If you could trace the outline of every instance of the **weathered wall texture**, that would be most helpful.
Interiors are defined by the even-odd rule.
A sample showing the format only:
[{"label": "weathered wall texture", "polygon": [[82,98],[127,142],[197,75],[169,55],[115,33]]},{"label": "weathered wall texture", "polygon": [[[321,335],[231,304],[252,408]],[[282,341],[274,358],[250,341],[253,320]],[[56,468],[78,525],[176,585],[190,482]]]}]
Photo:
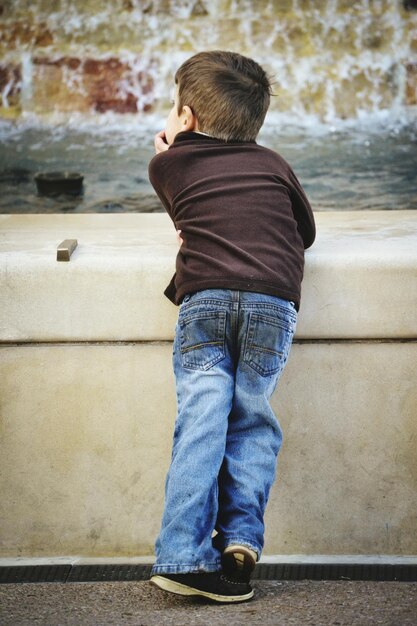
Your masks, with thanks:
[{"label": "weathered wall texture", "polygon": [[[80,556],[103,557],[151,555],[159,527],[176,410],[176,399],[172,363],[172,341],[178,309],[162,295],[170,278],[177,249],[167,214],[61,215],[0,215],[0,291],[5,300],[0,317],[0,557]],[[417,466],[415,460],[417,436],[417,288],[417,211],[362,211],[352,228],[353,214],[346,212],[317,212],[318,237],[312,249],[307,251],[302,304],[297,325],[296,342],[271,403],[285,434],[266,519],[265,554],[416,554]],[[80,242],[68,263],[56,262],[56,245],[71,234]]]},{"label": "weathered wall texture", "polygon": [[255,57],[275,78],[275,97],[270,110],[290,112],[296,115],[316,114],[323,119],[352,117],[363,111],[373,111],[417,104],[417,10],[405,9],[401,0],[281,0],[71,0],[0,0],[0,115],[7,117],[17,117],[25,112],[48,114],[55,112],[94,112],[141,113],[166,111],[174,70],[185,58],[200,50],[217,48],[230,49]]},{"label": "weathered wall texture", "polygon": [[[100,557],[151,555],[161,519],[165,476],[169,463],[175,408],[175,391],[171,365],[172,343],[135,342],[122,344],[26,344],[0,347],[0,376],[2,396],[2,431],[0,442],[3,469],[0,485],[3,506],[0,515],[0,557],[30,557],[76,555]],[[286,369],[271,403],[284,431],[284,445],[279,457],[278,472],[267,510],[265,554],[417,554],[415,525],[416,487],[415,440],[417,436],[415,366],[417,343],[347,342],[339,343],[306,343],[294,346]]]}]

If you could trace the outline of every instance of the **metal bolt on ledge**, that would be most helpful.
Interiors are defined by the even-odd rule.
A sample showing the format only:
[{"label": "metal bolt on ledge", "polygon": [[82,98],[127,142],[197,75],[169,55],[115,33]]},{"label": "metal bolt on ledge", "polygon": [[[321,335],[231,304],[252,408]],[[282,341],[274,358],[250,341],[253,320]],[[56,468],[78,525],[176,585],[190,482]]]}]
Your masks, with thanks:
[{"label": "metal bolt on ledge", "polygon": [[75,239],[66,239],[59,244],[57,248],[57,261],[70,261],[71,256],[78,244],[78,241]]}]

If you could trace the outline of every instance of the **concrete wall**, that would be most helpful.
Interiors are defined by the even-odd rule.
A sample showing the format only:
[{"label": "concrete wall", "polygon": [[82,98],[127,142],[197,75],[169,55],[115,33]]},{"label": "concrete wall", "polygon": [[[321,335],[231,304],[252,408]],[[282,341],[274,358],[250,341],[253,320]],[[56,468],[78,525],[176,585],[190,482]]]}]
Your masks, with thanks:
[{"label": "concrete wall", "polygon": [[[168,466],[175,411],[175,391],[171,365],[172,339],[177,310],[161,293],[172,273],[176,251],[175,234],[167,215],[64,215],[0,216],[0,291],[1,295],[0,398],[0,446],[1,468],[0,556],[6,557],[79,555],[97,557],[151,555],[163,505],[163,483]],[[284,431],[284,444],[268,509],[265,554],[417,554],[416,517],[417,359],[417,211],[393,212],[317,213],[318,240],[306,255],[306,270],[297,336],[289,361],[272,401]],[[78,237],[79,245],[68,263],[56,261],[56,247],[64,238]]]}]

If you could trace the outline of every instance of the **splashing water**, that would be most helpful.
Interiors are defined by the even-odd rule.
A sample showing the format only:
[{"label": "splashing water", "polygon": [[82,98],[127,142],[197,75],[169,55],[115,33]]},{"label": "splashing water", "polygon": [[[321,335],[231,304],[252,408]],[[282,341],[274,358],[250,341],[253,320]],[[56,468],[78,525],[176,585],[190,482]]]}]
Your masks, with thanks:
[{"label": "splashing water", "polygon": [[[1,91],[4,110],[11,107],[16,93],[20,94],[21,115],[15,122],[0,121],[0,212],[79,212],[158,211],[162,209],[147,180],[147,165],[153,154],[153,134],[163,128],[175,70],[187,58],[199,50],[217,48],[234,49],[259,61],[273,78],[275,96],[258,141],[280,152],[292,164],[316,210],[340,209],[417,208],[416,174],[417,168],[416,106],[407,106],[407,67],[414,62],[417,36],[417,13],[405,12],[397,2],[362,0],[350,3],[343,0],[263,2],[252,0],[119,0],[55,2],[16,0],[5,4],[5,26],[7,33],[25,26],[25,36],[17,34],[2,54],[2,63],[11,67]],[[85,177],[85,195],[80,198],[39,198],[32,177],[38,170],[81,169]],[[117,107],[130,113],[116,114]]]},{"label": "splashing water", "polygon": [[[2,88],[3,107],[8,107],[12,92],[21,89],[23,113],[40,112],[50,115],[60,111],[111,110],[116,101],[130,112],[157,111],[165,110],[175,71],[183,61],[197,51],[216,48],[232,49],[256,58],[274,79],[276,95],[271,108],[302,123],[306,120],[332,123],[373,113],[389,112],[391,119],[401,116],[404,105],[414,101],[407,93],[407,80],[413,80],[417,46],[417,12],[403,10],[401,2],[362,0],[324,0],[317,2],[302,0],[285,0],[281,2],[246,0],[108,0],[79,0],[48,2],[43,0],[5,2],[4,15],[5,31],[12,33],[0,52],[5,66],[8,62],[20,76],[18,85],[13,85],[13,71]],[[96,103],[96,88],[104,89],[115,91],[107,95],[107,102]]]}]

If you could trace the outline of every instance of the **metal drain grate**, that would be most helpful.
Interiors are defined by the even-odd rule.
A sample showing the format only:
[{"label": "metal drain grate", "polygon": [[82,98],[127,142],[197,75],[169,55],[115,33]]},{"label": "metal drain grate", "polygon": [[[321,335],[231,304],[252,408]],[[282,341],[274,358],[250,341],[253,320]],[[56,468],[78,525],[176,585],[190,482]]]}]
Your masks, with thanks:
[{"label": "metal drain grate", "polygon": [[[319,580],[386,581],[417,582],[417,564],[383,564],[303,563],[260,563],[256,565],[253,580]],[[64,565],[33,565],[0,567],[0,583],[75,582],[125,581],[142,581],[149,580],[152,564],[66,564]]]},{"label": "metal drain grate", "polygon": [[314,580],[322,580],[391,581],[412,582],[417,581],[417,565],[403,564],[345,564],[341,563],[321,564],[314,563],[296,564],[292,563],[288,564],[283,563],[277,564],[265,564],[259,563],[255,569],[253,579],[264,580],[301,580],[305,579]]},{"label": "metal drain grate", "polygon": [[139,581],[148,580],[150,576],[152,565],[136,564],[95,564],[91,565],[73,565],[66,582],[97,581]]},{"label": "metal drain grate", "polygon": [[48,582],[66,582],[71,569],[71,564],[66,565],[38,565],[12,566],[0,567],[0,583],[25,583]]}]

